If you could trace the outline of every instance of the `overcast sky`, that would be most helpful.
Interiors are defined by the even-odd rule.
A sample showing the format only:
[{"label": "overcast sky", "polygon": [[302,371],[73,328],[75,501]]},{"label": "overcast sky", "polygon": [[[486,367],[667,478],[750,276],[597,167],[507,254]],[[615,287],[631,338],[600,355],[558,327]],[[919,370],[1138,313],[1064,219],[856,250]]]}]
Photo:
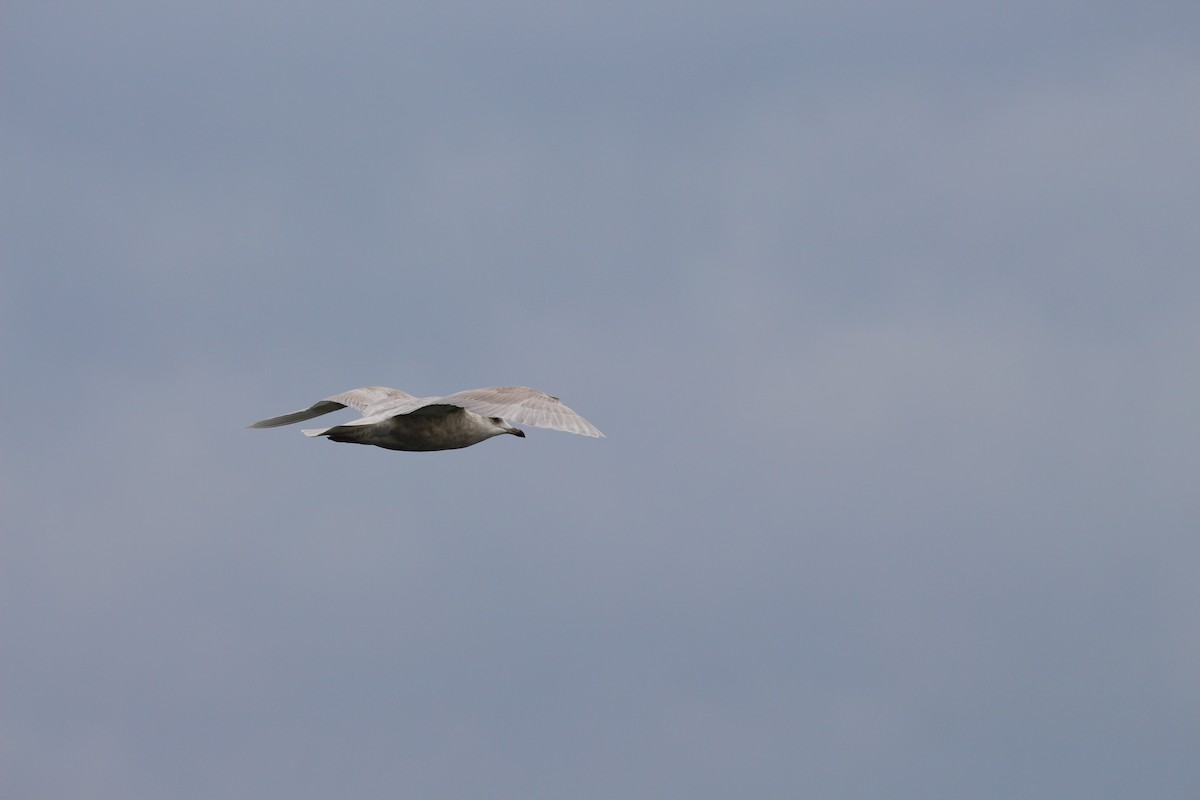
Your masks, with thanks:
[{"label": "overcast sky", "polygon": [[[0,542],[0,795],[15,799],[155,800],[369,798],[645,799],[806,798],[1195,798],[1200,775],[1200,13],[1196,2],[857,2],[169,3],[9,2],[0,41],[2,160]],[[512,383],[559,395],[608,435],[598,440],[539,430],[445,453],[399,453],[243,427],[355,386],[388,384],[422,396]]]}]

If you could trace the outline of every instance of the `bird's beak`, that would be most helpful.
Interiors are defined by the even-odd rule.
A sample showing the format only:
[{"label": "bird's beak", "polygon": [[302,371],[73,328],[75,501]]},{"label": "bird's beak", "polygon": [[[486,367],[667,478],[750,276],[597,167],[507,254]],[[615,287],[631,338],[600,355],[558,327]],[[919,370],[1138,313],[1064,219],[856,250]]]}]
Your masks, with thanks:
[{"label": "bird's beak", "polygon": [[505,430],[508,433],[521,438],[525,438],[525,434],[524,431],[514,427],[506,427]]}]

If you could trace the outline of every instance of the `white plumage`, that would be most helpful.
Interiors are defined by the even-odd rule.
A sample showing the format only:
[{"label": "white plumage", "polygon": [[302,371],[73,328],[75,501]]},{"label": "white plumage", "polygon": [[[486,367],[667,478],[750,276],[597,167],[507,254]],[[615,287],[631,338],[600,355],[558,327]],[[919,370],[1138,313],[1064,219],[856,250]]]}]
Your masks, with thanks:
[{"label": "white plumage", "polygon": [[386,387],[363,387],[326,398],[305,409],[254,423],[250,428],[271,428],[303,421],[349,406],[363,415],[358,419],[338,426],[302,431],[309,436],[325,436],[334,441],[372,445],[396,450],[425,451],[463,448],[504,433],[524,437],[524,432],[510,425],[506,421],[563,431],[591,437],[603,437],[601,432],[555,397],[528,387],[498,387],[468,390],[443,397],[416,397],[400,390]]}]

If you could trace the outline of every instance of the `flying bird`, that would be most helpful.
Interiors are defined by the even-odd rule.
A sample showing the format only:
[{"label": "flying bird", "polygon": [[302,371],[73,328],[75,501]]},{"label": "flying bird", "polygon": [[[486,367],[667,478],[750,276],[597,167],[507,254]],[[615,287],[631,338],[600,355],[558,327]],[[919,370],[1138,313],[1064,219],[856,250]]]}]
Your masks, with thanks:
[{"label": "flying bird", "polygon": [[271,428],[303,421],[350,406],[361,414],[361,418],[336,426],[301,431],[309,437],[324,436],[335,442],[347,442],[405,451],[431,451],[464,448],[501,434],[509,434],[524,438],[524,432],[507,421],[594,437],[603,437],[602,432],[554,397],[529,387],[497,387],[467,390],[443,397],[416,397],[401,390],[385,387],[362,387],[329,397],[302,410],[252,423],[249,428]]}]

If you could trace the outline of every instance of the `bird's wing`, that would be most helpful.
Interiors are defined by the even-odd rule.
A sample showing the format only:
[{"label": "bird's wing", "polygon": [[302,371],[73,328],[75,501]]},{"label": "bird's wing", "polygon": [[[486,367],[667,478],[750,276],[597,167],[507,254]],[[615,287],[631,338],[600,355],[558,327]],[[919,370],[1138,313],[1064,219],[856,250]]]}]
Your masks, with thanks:
[{"label": "bird's wing", "polygon": [[354,389],[326,399],[330,401],[337,402],[354,409],[365,415],[377,413],[377,409],[399,402],[411,401],[417,399],[412,395],[406,392],[388,387],[373,386]]},{"label": "bird's wing", "polygon": [[[339,427],[366,426],[378,424],[398,416],[441,416],[461,410],[463,406],[442,402],[443,398],[409,398],[372,407],[371,412],[360,418],[339,424]],[[302,431],[308,435],[319,435],[321,431]]]},{"label": "bird's wing", "polygon": [[503,418],[512,422],[594,437],[604,436],[597,428],[564,404],[557,398],[528,387],[495,387],[463,391],[441,398],[425,398],[430,403],[455,405],[482,416]]},{"label": "bird's wing", "polygon": [[376,409],[417,399],[403,391],[386,387],[363,387],[338,394],[320,401],[305,409],[254,423],[247,427],[256,428],[271,428],[303,421],[346,407],[353,408],[365,416],[377,413]]}]

